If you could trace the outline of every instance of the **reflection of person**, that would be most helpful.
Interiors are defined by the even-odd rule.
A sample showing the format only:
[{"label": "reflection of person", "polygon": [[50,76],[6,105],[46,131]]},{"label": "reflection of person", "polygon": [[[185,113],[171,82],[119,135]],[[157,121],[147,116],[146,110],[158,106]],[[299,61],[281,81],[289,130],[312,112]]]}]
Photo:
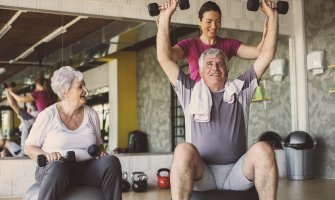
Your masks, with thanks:
[{"label": "reflection of person", "polygon": [[267,15],[267,30],[259,56],[248,70],[232,82],[227,82],[228,72],[227,58],[222,50],[213,48],[209,49],[202,53],[199,59],[201,81],[196,82],[185,75],[172,58],[169,34],[170,18],[176,8],[176,0],[169,0],[162,4],[159,20],[157,39],[157,54],[159,63],[173,85],[185,113],[186,137],[186,143],[179,144],[175,150],[171,170],[171,185],[172,199],[189,199],[192,189],[200,191],[215,190],[246,190],[255,185],[261,200],[270,200],[276,198],[277,182],[277,171],[274,153],[271,147],[264,142],[259,142],[251,146],[249,150],[246,149],[247,144],[246,135],[247,137],[248,114],[253,93],[260,79],[274,57],[277,42],[278,26],[278,14],[274,2],[262,0],[262,11]]},{"label": "reflection of person", "polygon": [[[36,182],[41,185],[38,200],[58,199],[72,184],[88,185],[101,187],[105,199],[121,199],[121,166],[119,160],[115,156],[107,155],[103,147],[101,136],[98,114],[91,108],[85,105],[87,92],[82,72],[73,70],[70,66],[65,66],[54,72],[51,82],[51,86],[60,99],[60,102],[54,104],[39,113],[35,122],[26,141],[25,152],[31,159],[36,160],[39,154],[43,154],[47,157],[48,163],[45,167],[37,167],[36,174]],[[100,146],[101,152],[98,159],[92,159],[87,151],[88,147],[95,144]],[[67,151],[75,151],[76,163],[67,163],[59,159],[65,156]]]},{"label": "reflection of person", "polygon": [[[9,106],[11,107],[18,116],[21,122],[19,128],[21,132],[21,143],[22,152],[24,152],[24,143],[28,135],[30,129],[35,120],[36,115],[34,114],[34,110],[29,109],[28,108],[29,112],[19,107],[19,106],[16,101],[11,94],[12,89],[13,88],[9,87],[5,89],[5,91],[6,95]],[[33,108],[32,106],[29,107]]]},{"label": "reflection of person", "polygon": [[21,96],[16,94],[11,90],[9,90],[10,93],[17,102],[31,102],[35,101],[38,112],[40,112],[57,101],[56,96],[52,91],[51,87],[50,86],[49,80],[44,78],[39,78],[35,81],[36,85],[35,83],[36,88],[35,89],[32,93],[25,96]]},{"label": "reflection of person", "polygon": [[6,157],[10,156],[17,157],[21,157],[23,156],[23,152],[21,148],[16,142],[6,139],[3,135],[1,129],[0,132],[0,157]]},{"label": "reflection of person", "polygon": [[212,1],[207,1],[200,7],[198,18],[199,16],[200,37],[196,38],[189,38],[181,41],[176,44],[172,49],[172,58],[176,61],[180,60],[186,57],[188,61],[190,70],[190,75],[192,79],[198,81],[200,80],[198,58],[200,57],[201,53],[210,48],[218,48],[224,51],[229,60],[233,56],[237,56],[241,58],[248,59],[254,59],[258,57],[263,40],[256,46],[251,46],[244,44],[237,40],[228,38],[222,38],[217,35],[218,32],[221,27],[221,19],[222,15],[220,7],[216,3]]}]

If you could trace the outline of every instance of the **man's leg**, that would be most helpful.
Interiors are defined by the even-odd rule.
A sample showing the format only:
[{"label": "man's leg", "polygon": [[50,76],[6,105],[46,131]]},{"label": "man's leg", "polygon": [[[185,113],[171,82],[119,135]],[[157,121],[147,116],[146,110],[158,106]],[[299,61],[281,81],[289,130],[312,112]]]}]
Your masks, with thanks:
[{"label": "man's leg", "polygon": [[193,180],[199,180],[202,176],[204,172],[204,163],[201,158],[195,146],[190,143],[182,143],[177,146],[174,151],[174,155],[172,164],[171,169],[171,192],[173,200],[177,200],[190,199],[190,195],[192,191],[193,187]]},{"label": "man's leg", "polygon": [[243,172],[247,178],[255,183],[255,186],[259,195],[259,200],[275,200],[276,198],[278,179],[278,175],[277,168],[274,151],[273,151],[272,147],[265,142],[258,142],[251,147],[247,152],[243,163]]}]

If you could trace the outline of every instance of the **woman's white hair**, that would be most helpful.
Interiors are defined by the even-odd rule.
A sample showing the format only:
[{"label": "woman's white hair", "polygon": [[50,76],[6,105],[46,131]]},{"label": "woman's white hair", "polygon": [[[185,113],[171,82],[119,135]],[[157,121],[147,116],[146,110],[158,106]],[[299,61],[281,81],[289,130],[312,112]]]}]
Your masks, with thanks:
[{"label": "woman's white hair", "polygon": [[204,67],[204,59],[209,56],[217,57],[215,56],[220,55],[224,57],[225,65],[228,71],[229,67],[228,66],[228,59],[224,52],[222,50],[215,48],[211,48],[209,49],[208,49],[202,53],[198,61],[199,67],[199,71],[202,71]]},{"label": "woman's white hair", "polygon": [[69,91],[70,88],[73,81],[75,80],[79,81],[83,80],[83,74],[80,72],[73,69],[72,67],[68,66],[64,66],[54,72],[53,76],[51,79],[51,86],[55,94],[62,100],[64,100],[64,96],[65,92]]}]

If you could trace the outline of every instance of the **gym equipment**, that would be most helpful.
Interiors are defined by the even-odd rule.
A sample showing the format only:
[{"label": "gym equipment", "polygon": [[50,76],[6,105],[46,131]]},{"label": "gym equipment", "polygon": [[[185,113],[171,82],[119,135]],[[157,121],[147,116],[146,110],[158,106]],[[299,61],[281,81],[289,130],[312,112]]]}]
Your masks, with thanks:
[{"label": "gym equipment", "polygon": [[13,88],[16,87],[16,83],[14,82],[10,82],[9,84],[5,83],[3,83],[3,89],[5,89],[9,87]]},{"label": "gym equipment", "polygon": [[146,152],[148,152],[148,138],[147,133],[144,132],[139,130],[133,130],[129,132],[128,139],[128,150],[133,153]]},{"label": "gym equipment", "polygon": [[286,166],[287,178],[293,180],[303,180],[310,179],[314,177],[314,169],[313,171],[314,164],[313,160],[314,150],[316,146],[317,142],[311,137],[311,135],[306,132],[302,131],[293,131],[286,137],[284,146],[285,150],[286,160]]},{"label": "gym equipment", "polygon": [[[160,189],[166,189],[170,188],[170,170],[166,168],[162,168],[157,171],[157,184]],[[167,176],[163,176],[162,177],[161,172],[167,172],[168,174]]]},{"label": "gym equipment", "polygon": [[122,175],[122,180],[121,184],[122,188],[122,192],[128,192],[130,189],[130,184],[127,180],[128,175],[127,172],[123,172]]},{"label": "gym equipment", "polygon": [[134,192],[145,192],[147,189],[147,181],[148,177],[145,173],[141,172],[133,172],[131,176],[132,176],[132,188]]},{"label": "gym equipment", "polygon": [[[63,196],[59,199],[66,200],[93,200],[91,199],[98,200],[104,200],[104,199],[102,191],[100,187],[89,186],[79,185],[75,185],[68,189],[66,193],[62,195]],[[25,200],[37,200],[40,188],[40,187],[41,186],[36,183],[35,182],[32,186],[31,185],[25,194],[24,197]]]},{"label": "gym equipment", "polygon": [[[277,10],[279,14],[287,14],[289,7],[289,6],[288,2],[284,1],[278,1],[276,7],[277,5]],[[250,11],[257,11],[259,7],[262,4],[258,1],[260,0],[248,0],[247,3],[247,9]]]},{"label": "gym equipment", "polygon": [[282,137],[277,133],[273,131],[267,131],[263,133],[262,133],[259,138],[258,141],[264,141],[270,144],[273,148],[274,149],[283,149],[282,143],[283,141]]},{"label": "gym equipment", "polygon": [[[68,151],[65,157],[61,157],[60,161],[61,160],[67,162],[75,162],[75,152],[73,151]],[[41,155],[38,155],[37,159],[37,163],[39,167],[44,167],[48,162],[47,157],[43,154],[39,154]]]},{"label": "gym equipment", "polygon": [[87,151],[88,153],[91,157],[95,157],[99,156],[100,152],[100,150],[98,146],[94,144],[90,146]]},{"label": "gym equipment", "polygon": [[[160,11],[159,8],[160,6],[156,3],[150,3],[149,5],[148,3],[148,7],[149,15],[151,16],[155,16],[159,15]],[[176,3],[178,3],[179,7],[181,10],[185,10],[189,8],[190,7],[189,0],[180,0]]]}]

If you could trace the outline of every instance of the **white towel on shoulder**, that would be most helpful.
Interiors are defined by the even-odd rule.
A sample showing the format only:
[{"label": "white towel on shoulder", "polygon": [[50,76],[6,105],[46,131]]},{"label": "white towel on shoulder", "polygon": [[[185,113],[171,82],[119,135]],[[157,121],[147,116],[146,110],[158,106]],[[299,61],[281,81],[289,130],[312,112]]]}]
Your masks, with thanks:
[{"label": "white towel on shoulder", "polygon": [[[202,79],[200,81],[196,83],[192,91],[191,96],[189,111],[191,115],[194,115],[194,120],[197,122],[209,122],[210,120],[210,115],[212,104],[212,100],[211,93],[208,87],[204,82]],[[233,103],[235,98],[235,95],[238,95],[241,91],[243,87],[244,81],[242,81],[237,79],[231,82],[226,82],[224,90],[223,101],[229,103]]]},{"label": "white towel on shoulder", "polygon": [[240,93],[243,87],[244,81],[242,81],[238,79],[235,80],[230,82],[227,82],[225,85],[225,91],[223,97],[224,102],[231,103],[233,103],[235,98],[234,97]]},{"label": "white towel on shoulder", "polygon": [[202,79],[196,83],[192,91],[189,110],[191,115],[194,115],[194,120],[198,122],[209,122],[210,118],[210,114],[212,105],[212,99],[210,91],[208,87],[204,82]]}]

